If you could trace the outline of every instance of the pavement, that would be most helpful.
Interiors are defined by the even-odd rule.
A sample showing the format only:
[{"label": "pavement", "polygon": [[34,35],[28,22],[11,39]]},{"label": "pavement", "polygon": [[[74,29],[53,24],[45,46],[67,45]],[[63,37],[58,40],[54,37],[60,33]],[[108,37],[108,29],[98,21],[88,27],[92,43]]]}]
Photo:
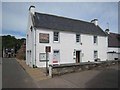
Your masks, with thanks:
[{"label": "pavement", "polygon": [[25,60],[22,60],[16,59],[23,69],[36,81],[38,81],[50,78],[50,77],[45,75],[47,74],[44,72],[46,72],[44,68],[32,68],[27,65],[26,66]]},{"label": "pavement", "polygon": [[2,61],[2,88],[37,88],[40,86],[37,86],[36,82],[30,77],[28,73],[25,72],[25,71],[20,65],[14,58],[3,58]]}]

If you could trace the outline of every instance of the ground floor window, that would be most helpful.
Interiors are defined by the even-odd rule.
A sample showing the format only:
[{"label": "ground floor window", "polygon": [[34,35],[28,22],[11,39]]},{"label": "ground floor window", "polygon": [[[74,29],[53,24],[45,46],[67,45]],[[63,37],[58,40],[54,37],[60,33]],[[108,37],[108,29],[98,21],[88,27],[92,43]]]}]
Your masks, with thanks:
[{"label": "ground floor window", "polygon": [[94,53],[94,59],[97,59],[98,57],[98,51],[95,50]]},{"label": "ground floor window", "polygon": [[60,51],[58,50],[53,50],[53,63],[58,63],[60,60]]}]

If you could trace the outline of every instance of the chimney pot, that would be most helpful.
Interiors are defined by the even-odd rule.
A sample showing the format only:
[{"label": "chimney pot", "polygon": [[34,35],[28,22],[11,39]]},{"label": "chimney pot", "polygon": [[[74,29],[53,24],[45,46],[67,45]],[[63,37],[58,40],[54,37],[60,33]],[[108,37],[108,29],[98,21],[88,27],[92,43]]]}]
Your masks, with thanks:
[{"label": "chimney pot", "polygon": [[108,34],[110,34],[109,29],[107,29],[104,31]]},{"label": "chimney pot", "polygon": [[98,23],[98,19],[93,19],[95,20],[91,20],[91,23],[94,23],[97,27]]},{"label": "chimney pot", "polygon": [[34,15],[35,11],[35,5],[34,7],[33,5],[29,7],[29,11]]}]

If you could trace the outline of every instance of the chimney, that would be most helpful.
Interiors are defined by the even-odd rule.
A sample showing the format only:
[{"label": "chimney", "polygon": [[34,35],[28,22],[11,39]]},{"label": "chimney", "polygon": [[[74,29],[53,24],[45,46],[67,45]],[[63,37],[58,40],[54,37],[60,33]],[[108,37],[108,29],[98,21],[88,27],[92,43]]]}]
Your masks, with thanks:
[{"label": "chimney", "polygon": [[97,27],[98,23],[98,19],[93,19],[95,20],[91,20],[91,23],[94,23]]},{"label": "chimney", "polygon": [[107,29],[104,31],[108,34],[110,34],[109,25],[109,23],[107,23]]},{"label": "chimney", "polygon": [[34,16],[35,10],[35,6],[30,6],[29,9],[29,10]]},{"label": "chimney", "polygon": [[108,34],[110,34],[109,29],[107,29],[104,31]]}]

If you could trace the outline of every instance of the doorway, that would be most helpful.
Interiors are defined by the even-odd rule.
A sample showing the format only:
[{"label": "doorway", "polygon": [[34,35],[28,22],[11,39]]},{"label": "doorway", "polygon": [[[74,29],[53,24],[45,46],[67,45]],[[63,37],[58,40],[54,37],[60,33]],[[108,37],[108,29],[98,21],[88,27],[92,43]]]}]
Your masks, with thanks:
[{"label": "doorway", "polygon": [[80,63],[80,52],[82,51],[76,51],[76,63]]}]

